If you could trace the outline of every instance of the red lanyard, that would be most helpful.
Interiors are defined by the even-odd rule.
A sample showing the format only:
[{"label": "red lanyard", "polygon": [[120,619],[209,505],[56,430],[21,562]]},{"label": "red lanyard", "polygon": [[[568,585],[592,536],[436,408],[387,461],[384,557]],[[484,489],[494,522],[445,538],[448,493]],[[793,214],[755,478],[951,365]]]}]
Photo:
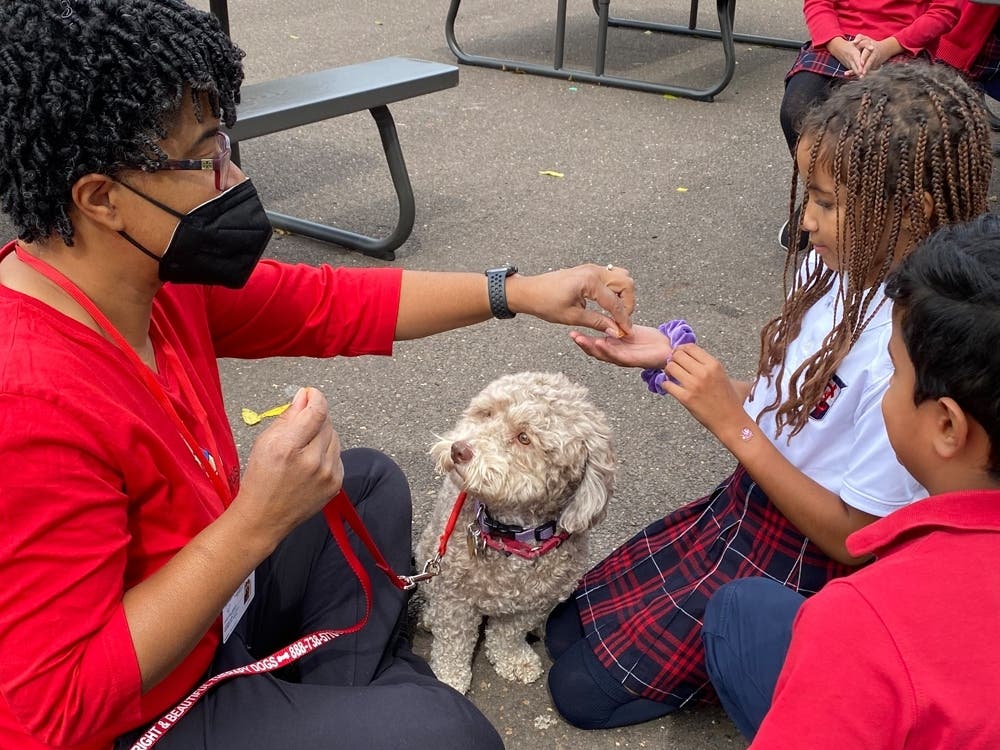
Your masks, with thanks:
[{"label": "red lanyard", "polygon": [[358,622],[348,628],[333,630],[320,630],[303,637],[261,660],[220,673],[205,681],[172,709],[155,722],[135,741],[129,750],[145,750],[156,744],[203,696],[220,683],[239,676],[261,674],[283,668],[336,638],[357,632],[363,628],[370,614],[372,598],[370,579],[351,547],[346,534],[345,523],[350,526],[374,558],[377,567],[386,573],[397,588],[408,589],[415,585],[414,578],[396,575],[378,549],[345,492],[341,490],[325,507],[323,511],[333,536],[361,585],[365,601],[364,613]]},{"label": "red lanyard", "polygon": [[[183,363],[172,345],[164,334],[158,322],[154,318],[151,322],[151,332],[155,335],[157,342],[170,370],[177,379],[197,424],[205,425],[205,437],[209,454],[213,460],[199,461],[206,470],[215,485],[218,493],[220,483],[226,494],[219,496],[227,506],[231,499],[231,488],[225,479],[220,451],[214,433],[211,429],[208,414],[198,396],[188,373],[188,366]],[[204,452],[198,451],[197,456],[204,458]],[[180,421],[180,416],[174,411],[175,418]],[[159,385],[154,377],[153,382]]]},{"label": "red lanyard", "polygon": [[[215,675],[198,687],[172,710],[159,719],[137,740],[130,750],[143,750],[153,746],[171,728],[208,692],[219,683],[241,675],[261,674],[284,667],[336,638],[362,630],[370,615],[372,597],[370,579],[350,545],[346,532],[345,524],[352,529],[374,559],[376,566],[385,573],[396,587],[402,590],[413,588],[420,576],[401,576],[395,573],[374,542],[345,491],[341,490],[328,502],[323,511],[332,535],[361,585],[365,601],[365,610],[359,621],[351,627],[334,630],[321,630],[307,635],[259,661]],[[112,339],[126,356],[147,388],[174,422],[191,451],[210,479],[223,502],[228,505],[231,498],[230,488],[218,470],[221,463],[214,437],[208,427],[207,414],[179,357],[155,321],[151,321],[151,332],[175,375],[196,419],[206,426],[209,448],[218,465],[214,467],[198,447],[198,442],[173,406],[164,390],[152,372],[108,319],[78,287],[60,272],[16,246],[15,251],[19,259],[58,285],[76,301]]]},{"label": "red lanyard", "polygon": [[93,319],[98,326],[109,336],[130,362],[136,374],[172,421],[191,452],[212,483],[225,508],[232,499],[231,490],[220,471],[222,463],[204,408],[179,358],[155,321],[151,321],[151,332],[159,339],[158,343],[197,419],[204,425],[214,463],[207,457],[190,429],[176,410],[157,378],[106,316],[80,288],[55,268],[26,252],[18,244],[14,249],[18,258],[56,284],[74,299]]}]

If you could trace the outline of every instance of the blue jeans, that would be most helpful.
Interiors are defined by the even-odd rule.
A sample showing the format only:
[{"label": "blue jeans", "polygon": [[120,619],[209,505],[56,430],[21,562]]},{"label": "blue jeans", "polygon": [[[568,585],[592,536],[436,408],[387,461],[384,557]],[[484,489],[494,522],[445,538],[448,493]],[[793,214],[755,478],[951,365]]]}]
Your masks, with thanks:
[{"label": "blue jeans", "polygon": [[722,586],[711,598],[705,612],[702,635],[706,651],[707,670],[725,711],[746,738],[752,740],[771,704],[775,686],[790,643],[793,620],[805,598],[796,592],[770,579],[749,578],[730,582]]}]

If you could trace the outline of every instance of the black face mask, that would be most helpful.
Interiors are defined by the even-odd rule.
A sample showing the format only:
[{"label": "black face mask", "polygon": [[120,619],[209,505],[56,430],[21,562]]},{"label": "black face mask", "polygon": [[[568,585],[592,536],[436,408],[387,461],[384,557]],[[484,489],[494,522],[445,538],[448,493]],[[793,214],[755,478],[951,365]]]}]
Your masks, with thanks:
[{"label": "black face mask", "polygon": [[159,263],[159,278],[164,282],[216,285],[237,289],[245,285],[270,239],[273,231],[253,184],[247,179],[185,214],[180,213],[124,183],[120,183],[152,204],[180,219],[172,237],[162,256],[157,256],[122,230],[118,233],[141,251]]}]

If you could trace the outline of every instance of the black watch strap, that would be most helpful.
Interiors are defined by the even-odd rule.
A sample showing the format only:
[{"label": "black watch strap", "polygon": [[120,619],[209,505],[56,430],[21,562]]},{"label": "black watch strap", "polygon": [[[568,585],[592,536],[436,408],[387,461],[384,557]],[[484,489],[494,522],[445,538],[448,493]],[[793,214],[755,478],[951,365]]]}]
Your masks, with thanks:
[{"label": "black watch strap", "polygon": [[502,267],[486,270],[485,274],[487,278],[489,303],[493,317],[500,319],[507,319],[515,317],[515,313],[511,312],[507,304],[506,291],[506,278],[518,272],[516,267],[508,265]]}]

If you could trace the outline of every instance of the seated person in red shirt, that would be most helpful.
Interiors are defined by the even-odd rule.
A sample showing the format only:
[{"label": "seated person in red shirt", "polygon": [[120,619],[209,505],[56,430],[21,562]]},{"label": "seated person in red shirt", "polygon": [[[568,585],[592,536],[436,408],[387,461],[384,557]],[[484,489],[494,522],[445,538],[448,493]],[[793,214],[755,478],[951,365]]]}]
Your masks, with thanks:
[{"label": "seated person in red shirt", "polygon": [[935,52],[940,37],[954,27],[959,17],[962,0],[937,0],[874,2],[870,0],[805,0],[803,10],[810,37],[786,77],[780,117],[789,150],[793,155],[801,117],[815,102],[828,96],[831,86],[846,79],[861,77],[893,58],[911,59],[919,54]]},{"label": "seated person in red shirt", "polygon": [[964,0],[960,17],[953,29],[941,37],[937,51],[937,58],[966,73],[971,80],[983,87],[987,94],[996,99],[1000,99],[1000,5],[979,3],[972,0]]},{"label": "seated person in red shirt", "polygon": [[[389,748],[502,748],[501,738],[471,702],[438,680],[397,634],[406,596],[360,552],[374,592],[368,624],[305,655],[302,635],[350,628],[364,612],[366,599],[320,511],[343,489],[395,571],[409,573],[412,510],[406,477],[386,455],[360,447],[343,452],[322,393],[306,387],[254,443],[243,474],[223,398],[217,357],[390,355],[394,343],[521,312],[554,322],[629,331],[634,285],[624,269],[590,265],[534,276],[304,266],[259,259],[272,232],[252,183],[234,163],[222,126],[235,123],[244,56],[210,15],[177,0],[4,0],[0,5],[0,205],[20,234],[0,251],[0,709],[0,748],[11,750],[145,748],[159,736],[158,750]],[[193,706],[184,698],[208,676],[265,658],[294,641],[294,666],[224,681]],[[610,313],[586,308],[589,299]]]},{"label": "seated person in red shirt", "polygon": [[[810,108],[828,97],[833,87],[877,69],[890,60],[910,60],[919,55],[934,54],[940,36],[953,27],[958,19],[962,0],[889,0],[805,0],[803,10],[810,38],[800,51],[795,63],[786,75],[784,92],[780,108],[779,119],[789,152],[794,157],[802,119]],[[779,233],[779,244],[787,251],[794,227],[785,222]],[[797,206],[790,217],[791,223],[800,220]],[[807,239],[801,235],[798,251],[805,250]]]},{"label": "seated person in red shirt", "polygon": [[[966,73],[972,82],[982,88],[985,94],[995,100],[1000,100],[1000,5],[979,3],[972,0],[965,0],[959,21],[953,29],[941,38],[937,54],[939,59]],[[994,100],[993,106],[988,108],[991,128],[1000,132],[1000,116],[995,115],[997,104]],[[994,156],[1000,156],[1000,142],[993,147]]]},{"label": "seated person in red shirt", "polygon": [[968,223],[945,226],[905,259],[887,282],[886,295],[895,301],[889,350],[896,370],[881,403],[888,434],[898,460],[932,494],[854,533],[847,541],[851,554],[873,556],[871,565],[830,583],[808,601],[773,579],[747,579],[726,584],[710,599],[703,630],[709,674],[726,710],[755,750],[798,747],[816,750],[927,748],[965,750],[993,750],[1000,746],[1000,717],[995,698],[1000,695],[1000,651],[996,643],[1000,609],[1000,369],[1000,216],[989,213]]}]

